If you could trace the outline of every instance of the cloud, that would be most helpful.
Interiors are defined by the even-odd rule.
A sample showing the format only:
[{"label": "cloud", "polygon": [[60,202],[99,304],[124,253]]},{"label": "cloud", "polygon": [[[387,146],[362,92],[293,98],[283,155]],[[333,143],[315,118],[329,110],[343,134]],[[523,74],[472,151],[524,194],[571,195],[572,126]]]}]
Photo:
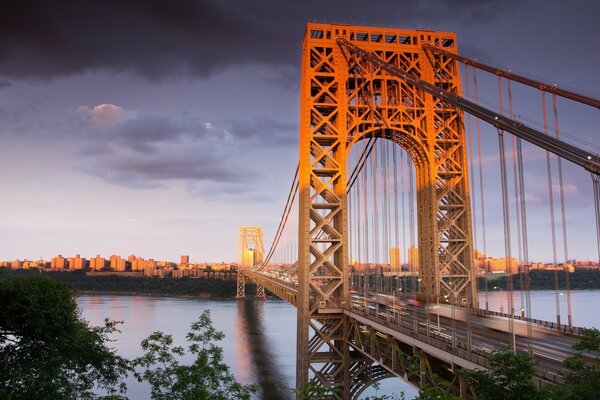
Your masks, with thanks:
[{"label": "cloud", "polygon": [[84,106],[78,107],[78,112],[84,120],[94,125],[105,126],[115,125],[127,119],[131,118],[135,115],[135,111],[129,111],[119,106],[111,104],[101,104],[91,108]]},{"label": "cloud", "polygon": [[[168,181],[179,180],[187,182],[210,182],[223,185],[236,184],[244,185],[259,174],[253,167],[252,157],[259,157],[246,151],[249,143],[262,144],[267,147],[285,143],[287,139],[279,137],[293,126],[266,118],[260,118],[251,124],[240,121],[228,121],[230,125],[236,127],[232,133],[215,127],[213,123],[190,117],[180,117],[176,118],[157,116],[139,115],[120,124],[110,125],[97,125],[88,128],[80,138],[80,153],[86,155],[86,164],[77,167],[80,171],[116,184],[138,188],[153,188],[162,186]],[[229,189],[218,188],[214,186],[201,188],[206,196],[216,193],[221,194],[230,189],[239,194],[239,188]],[[245,131],[240,127],[249,127]]]},{"label": "cloud", "polygon": [[225,162],[218,162],[207,157],[197,157],[192,154],[172,154],[168,157],[156,157],[148,156],[130,157],[119,155],[100,159],[94,163],[84,165],[80,169],[84,172],[110,182],[124,186],[139,188],[154,188],[164,186],[165,181],[178,180],[209,181],[223,183],[243,182],[250,174],[249,170],[233,168]]},{"label": "cloud", "polygon": [[296,144],[298,140],[298,124],[287,123],[275,120],[269,117],[259,116],[250,122],[244,121],[230,120],[228,124],[227,132],[232,135],[235,139],[247,141],[254,141],[261,145],[287,145]]},{"label": "cloud", "polygon": [[0,79],[0,89],[10,87],[12,87],[12,83],[9,81],[5,79]]},{"label": "cloud", "polygon": [[[563,193],[567,196],[575,196],[579,194],[579,190],[576,184],[568,183],[567,184],[563,184]],[[553,184],[552,187],[553,193],[560,193],[560,185],[558,184]]]},{"label": "cloud", "polygon": [[457,1],[381,0],[374,4],[358,0],[331,1],[307,0],[300,2],[273,2],[269,0],[228,0],[210,1],[182,0],[171,2],[136,0],[126,2],[94,0],[83,2],[76,0],[62,0],[60,6],[45,1],[23,0],[5,5],[0,16],[0,69],[6,77],[24,79],[32,78],[43,79],[76,74],[92,70],[102,70],[114,72],[130,72],[153,81],[179,76],[207,77],[232,66],[257,64],[280,68],[297,68],[297,60],[301,50],[300,44],[306,22],[315,20],[344,23],[397,25],[400,19],[415,27],[427,28],[434,23],[446,24],[451,20],[455,24],[485,24],[516,4],[516,0],[502,2],[465,0]]},{"label": "cloud", "polygon": [[543,199],[540,197],[531,193],[529,193],[525,192],[525,196],[524,197],[526,202],[528,203],[541,204],[543,203]]}]

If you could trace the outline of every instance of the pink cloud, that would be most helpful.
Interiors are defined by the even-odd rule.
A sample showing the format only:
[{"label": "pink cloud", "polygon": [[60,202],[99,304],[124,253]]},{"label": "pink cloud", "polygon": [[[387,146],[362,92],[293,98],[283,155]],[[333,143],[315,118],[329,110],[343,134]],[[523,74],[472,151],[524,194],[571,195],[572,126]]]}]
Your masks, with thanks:
[{"label": "pink cloud", "polygon": [[127,119],[131,118],[135,115],[134,111],[125,110],[123,107],[111,104],[101,104],[92,108],[85,106],[79,106],[78,111],[82,118],[93,125],[100,126],[108,126],[117,124]]}]

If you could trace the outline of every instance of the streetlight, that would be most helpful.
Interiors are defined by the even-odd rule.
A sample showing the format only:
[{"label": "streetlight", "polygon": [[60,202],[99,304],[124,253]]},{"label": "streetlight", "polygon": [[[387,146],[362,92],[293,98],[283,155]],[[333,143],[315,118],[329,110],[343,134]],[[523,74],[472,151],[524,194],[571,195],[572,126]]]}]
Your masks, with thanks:
[{"label": "streetlight", "polygon": [[503,291],[501,287],[494,286],[493,289],[499,289],[500,291],[500,313],[503,313],[504,308],[503,307],[503,297],[502,293]]},{"label": "streetlight", "polygon": [[399,288],[393,291],[393,304],[394,316],[394,320],[396,320],[396,314],[397,312],[395,302],[396,294],[396,290],[401,298],[401,296],[402,288]]}]

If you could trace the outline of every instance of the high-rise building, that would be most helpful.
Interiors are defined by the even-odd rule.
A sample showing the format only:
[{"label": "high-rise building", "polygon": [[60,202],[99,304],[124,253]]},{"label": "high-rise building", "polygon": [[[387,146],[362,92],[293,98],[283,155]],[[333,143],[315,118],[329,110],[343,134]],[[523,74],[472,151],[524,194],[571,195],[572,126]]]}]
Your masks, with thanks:
[{"label": "high-rise building", "polygon": [[66,268],[67,264],[67,260],[59,254],[59,255],[51,259],[51,269],[62,270]]},{"label": "high-rise building", "polygon": [[408,250],[408,257],[409,271],[414,272],[418,271],[419,267],[419,255],[418,248],[414,246],[410,246]]},{"label": "high-rise building", "polygon": [[399,272],[401,269],[401,249],[397,247],[391,247],[389,250],[389,255],[391,271],[394,272]]},{"label": "high-rise building", "polygon": [[75,257],[69,257],[68,262],[68,266],[70,270],[80,270],[85,268],[85,265],[86,259],[81,257],[78,253]]},{"label": "high-rise building", "polygon": [[105,266],[105,259],[103,258],[98,254],[95,258],[91,258],[90,261],[90,270],[102,270]]},{"label": "high-rise building", "polygon": [[259,265],[264,261],[264,231],[262,226],[242,226],[239,228],[238,241],[238,262],[241,268]]},{"label": "high-rise building", "polygon": [[180,261],[180,265],[185,265],[189,264],[189,255],[182,255]]},{"label": "high-rise building", "polygon": [[117,255],[111,255],[110,260],[110,269],[113,271],[121,272],[125,271],[126,267],[126,260],[121,257]]}]

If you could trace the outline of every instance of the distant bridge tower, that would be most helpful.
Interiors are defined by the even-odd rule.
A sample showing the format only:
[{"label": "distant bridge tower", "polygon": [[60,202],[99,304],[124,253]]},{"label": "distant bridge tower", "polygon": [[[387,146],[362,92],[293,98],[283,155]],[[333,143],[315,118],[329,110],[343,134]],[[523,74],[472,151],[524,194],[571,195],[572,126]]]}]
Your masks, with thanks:
[{"label": "distant bridge tower", "polygon": [[335,398],[348,399],[360,393],[361,374],[369,364],[353,357],[348,345],[349,323],[342,310],[348,303],[348,224],[346,163],[350,148],[359,141],[370,138],[390,141],[402,147],[412,159],[416,173],[420,295],[430,301],[445,295],[455,304],[475,306],[477,300],[473,261],[466,151],[462,112],[437,98],[405,82],[402,78],[389,73],[364,52],[356,51],[358,46],[399,70],[460,96],[461,86],[457,63],[450,57],[426,54],[422,44],[433,44],[455,54],[457,50],[455,33],[310,23],[307,27],[303,47],[300,114],[298,294],[297,299],[297,387],[304,387],[310,378],[323,387],[338,385],[343,389]]},{"label": "distant bridge tower", "polygon": [[[264,230],[262,226],[242,226],[239,228],[238,239],[238,269],[251,268],[262,265],[264,258]],[[245,296],[245,284],[247,279],[238,274],[237,287],[237,297],[240,298]],[[264,296],[264,287],[258,284],[257,291],[257,296]]]}]

